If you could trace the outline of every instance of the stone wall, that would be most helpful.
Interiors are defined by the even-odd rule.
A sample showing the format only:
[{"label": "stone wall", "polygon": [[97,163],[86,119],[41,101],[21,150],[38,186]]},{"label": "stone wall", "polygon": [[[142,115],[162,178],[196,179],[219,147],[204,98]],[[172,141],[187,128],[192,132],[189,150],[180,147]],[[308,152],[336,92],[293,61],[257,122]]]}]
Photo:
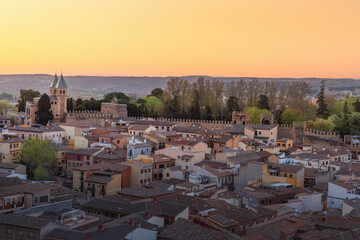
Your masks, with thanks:
[{"label": "stone wall", "polygon": [[143,120],[141,119],[149,120],[166,121],[174,123],[178,126],[185,127],[197,127],[205,129],[210,129],[212,128],[221,130],[227,125],[231,125],[233,124],[229,121],[211,120],[202,120],[182,119],[160,118],[153,118],[133,117],[127,117],[129,118],[123,120]]},{"label": "stone wall", "polygon": [[337,146],[342,146],[342,140],[340,136],[335,132],[324,132],[322,131],[309,129],[305,129],[303,135],[303,143],[305,144],[309,144],[313,145],[313,147],[317,149],[326,148]]},{"label": "stone wall", "polygon": [[66,115],[65,122],[68,123],[83,123],[94,124],[98,125],[103,126],[105,125],[105,121],[111,121],[113,118],[112,114],[104,114],[98,111],[84,110],[86,111],[69,111]]}]

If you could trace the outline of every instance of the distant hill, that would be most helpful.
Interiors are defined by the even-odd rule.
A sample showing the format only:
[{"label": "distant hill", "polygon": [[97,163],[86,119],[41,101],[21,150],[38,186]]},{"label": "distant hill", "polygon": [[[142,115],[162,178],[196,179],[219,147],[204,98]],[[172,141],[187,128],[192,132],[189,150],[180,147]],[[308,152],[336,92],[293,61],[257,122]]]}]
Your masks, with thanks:
[{"label": "distant hill", "polygon": [[[151,90],[158,87],[165,88],[167,81],[172,77],[143,77],[121,76],[64,76],[69,88],[69,93],[71,96],[88,98],[93,97],[98,98],[111,91],[121,91],[127,94],[132,95],[132,94],[140,96],[149,94]],[[41,92],[48,92],[49,85],[53,78],[53,75],[41,74],[17,74],[13,75],[0,75],[0,92],[4,91],[14,94],[18,94],[20,89],[31,89],[38,90]],[[314,90],[318,89],[319,83],[324,79],[318,78],[256,78],[260,81],[278,81],[286,84],[298,80],[304,80],[310,84]],[[338,88],[344,87],[348,88],[360,86],[359,80],[355,79],[327,79],[327,87],[334,87]],[[239,80],[241,78],[245,80],[249,80],[254,79],[251,77],[216,77],[218,79],[226,83]],[[210,76],[194,76],[183,76],[182,78],[186,79],[192,82],[196,81],[199,77],[203,77],[207,79],[211,79],[216,78]]]}]

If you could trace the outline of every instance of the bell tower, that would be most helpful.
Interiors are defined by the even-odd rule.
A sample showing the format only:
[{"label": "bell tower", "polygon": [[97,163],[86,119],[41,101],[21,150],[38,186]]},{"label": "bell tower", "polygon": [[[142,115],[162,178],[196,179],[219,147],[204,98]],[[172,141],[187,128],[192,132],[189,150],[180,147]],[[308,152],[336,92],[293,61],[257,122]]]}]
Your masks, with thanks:
[{"label": "bell tower", "polygon": [[60,122],[64,120],[65,119],[65,115],[67,111],[67,92],[68,88],[62,73],[61,74],[60,78],[55,74],[54,80],[52,82],[50,86],[50,93],[51,109],[54,116],[54,121],[56,122]]}]

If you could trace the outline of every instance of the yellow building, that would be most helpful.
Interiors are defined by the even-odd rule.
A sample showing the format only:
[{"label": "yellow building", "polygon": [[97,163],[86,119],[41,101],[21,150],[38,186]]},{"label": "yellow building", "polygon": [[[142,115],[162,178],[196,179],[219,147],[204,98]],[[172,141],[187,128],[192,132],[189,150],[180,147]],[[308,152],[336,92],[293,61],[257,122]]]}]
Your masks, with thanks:
[{"label": "yellow building", "polygon": [[263,169],[262,180],[262,184],[265,185],[269,185],[277,183],[285,183],[292,184],[293,187],[304,187],[304,168],[303,166],[295,165],[284,164],[268,163]]},{"label": "yellow building", "polygon": [[280,151],[284,151],[288,150],[288,149],[293,147],[293,141],[290,139],[285,138],[277,140],[277,145],[280,149]]},{"label": "yellow building", "polygon": [[265,146],[259,145],[261,146],[250,145],[246,145],[246,146],[245,150],[248,151],[253,151],[257,152],[264,151],[268,152],[272,154],[276,154],[280,153],[280,148],[276,146],[267,146],[263,145]]},{"label": "yellow building", "polygon": [[104,171],[99,171],[97,172],[93,172],[91,176],[86,179],[84,183],[85,184],[85,188],[87,195],[91,195],[93,197],[100,197],[115,194],[122,189],[121,187],[121,183],[122,177],[121,173],[108,172]]},{"label": "yellow building", "polygon": [[109,195],[115,194],[123,188],[127,188],[130,187],[130,167],[123,164],[118,164],[101,163],[99,164],[88,165],[76,167],[73,170],[73,191],[83,192],[88,195],[94,197],[101,197]]},{"label": "yellow building", "polygon": [[21,148],[24,142],[24,140],[20,138],[9,138],[0,142],[0,153],[2,157],[1,161],[4,162],[12,163],[18,161],[20,157],[20,154]]},{"label": "yellow building", "polygon": [[244,135],[248,136],[250,140],[254,140],[258,142],[268,144],[275,145],[276,143],[278,131],[278,126],[276,125],[256,125],[252,126],[246,126],[244,129]]},{"label": "yellow building", "polygon": [[130,183],[131,187],[142,186],[144,186],[153,181],[153,167],[154,159],[146,155],[140,155],[136,157],[135,158],[123,163],[124,164],[130,166],[131,166],[131,178]]}]

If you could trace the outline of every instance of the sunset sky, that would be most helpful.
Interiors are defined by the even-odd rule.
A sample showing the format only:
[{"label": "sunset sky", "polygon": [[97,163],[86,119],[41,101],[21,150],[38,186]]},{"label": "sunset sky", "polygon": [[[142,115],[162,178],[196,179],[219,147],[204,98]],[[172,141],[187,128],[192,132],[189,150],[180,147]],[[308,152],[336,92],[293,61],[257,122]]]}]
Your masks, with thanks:
[{"label": "sunset sky", "polygon": [[46,73],[51,74],[62,69],[65,75],[107,75],[130,76],[177,76],[192,75],[268,77],[347,77],[360,78],[360,0],[189,0],[1,0],[0,5],[0,74],[35,73]]}]

